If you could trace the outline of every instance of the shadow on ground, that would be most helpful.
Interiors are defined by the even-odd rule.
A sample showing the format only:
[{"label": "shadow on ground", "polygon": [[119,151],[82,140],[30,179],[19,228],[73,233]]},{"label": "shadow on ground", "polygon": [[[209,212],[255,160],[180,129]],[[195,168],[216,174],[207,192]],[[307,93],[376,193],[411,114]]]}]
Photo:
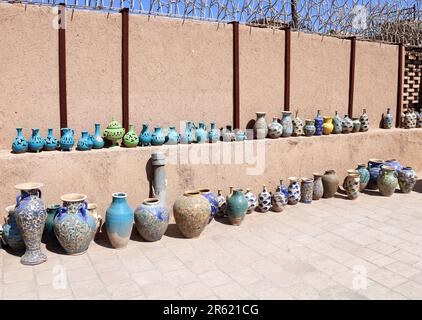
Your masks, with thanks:
[{"label": "shadow on ground", "polygon": [[185,238],[178,228],[176,224],[174,222],[173,224],[169,224],[167,229],[165,233],[165,237],[166,236],[173,238],[181,239],[185,239]]}]

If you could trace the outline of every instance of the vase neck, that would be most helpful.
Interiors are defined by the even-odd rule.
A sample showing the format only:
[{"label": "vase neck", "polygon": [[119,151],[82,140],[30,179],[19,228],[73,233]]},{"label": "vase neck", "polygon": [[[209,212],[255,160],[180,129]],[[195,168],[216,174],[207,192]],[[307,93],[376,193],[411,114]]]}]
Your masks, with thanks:
[{"label": "vase neck", "polygon": [[48,136],[52,136],[53,134],[53,130],[54,129],[50,128],[48,130]]},{"label": "vase neck", "polygon": [[22,134],[22,128],[16,128],[17,132],[17,136],[20,137],[24,136]]},{"label": "vase neck", "polygon": [[32,129],[32,134],[33,136],[37,136],[39,133],[39,129]]},{"label": "vase neck", "polygon": [[113,198],[112,203],[115,204],[123,204],[127,202],[126,197],[126,195],[122,193],[115,195],[113,195]]},{"label": "vase neck", "polygon": [[100,135],[100,124],[95,124],[95,135]]}]

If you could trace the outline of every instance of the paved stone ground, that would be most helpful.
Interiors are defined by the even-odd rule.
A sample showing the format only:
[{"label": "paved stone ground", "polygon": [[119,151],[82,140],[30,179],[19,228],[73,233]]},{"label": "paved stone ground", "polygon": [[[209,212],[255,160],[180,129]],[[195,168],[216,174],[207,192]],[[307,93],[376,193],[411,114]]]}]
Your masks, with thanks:
[{"label": "paved stone ground", "polygon": [[170,225],[167,235],[159,242],[145,243],[135,232],[127,248],[123,250],[112,249],[101,235],[91,246],[87,254],[79,256],[67,256],[58,248],[44,248],[49,260],[40,266],[28,267],[20,264],[18,256],[0,249],[0,266],[1,272],[0,299],[7,299],[422,299],[422,181],[418,181],[416,191],[409,194],[396,193],[390,198],[380,197],[377,193],[363,194],[355,201],[346,200],[340,193],[336,198],[314,201],[311,205],[301,204],[289,206],[281,213],[255,213],[248,215],[240,227],[234,227],[214,220],[198,239],[185,239],[181,237],[175,225]]}]

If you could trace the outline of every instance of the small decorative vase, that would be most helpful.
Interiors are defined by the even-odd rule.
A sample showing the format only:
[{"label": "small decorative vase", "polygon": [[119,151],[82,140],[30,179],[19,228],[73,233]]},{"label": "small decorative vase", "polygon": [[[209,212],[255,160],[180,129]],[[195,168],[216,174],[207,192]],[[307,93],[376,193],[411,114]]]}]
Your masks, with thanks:
[{"label": "small decorative vase", "polygon": [[189,136],[189,143],[193,143],[196,142],[196,131],[198,128],[198,126],[196,126],[195,122],[190,122],[192,123],[189,123],[190,128],[190,132],[191,132]]},{"label": "small decorative vase", "polygon": [[401,120],[401,127],[405,129],[411,129],[412,127],[412,117],[409,109],[408,109],[403,112]]},{"label": "small decorative vase", "polygon": [[361,124],[360,129],[361,132],[367,132],[369,129],[369,117],[367,113],[366,114],[366,109],[363,109],[363,112],[359,119]]},{"label": "small decorative vase", "polygon": [[277,117],[273,117],[273,121],[268,125],[268,137],[271,138],[278,138],[282,135],[283,129],[282,125],[279,123],[279,119]]},{"label": "small decorative vase", "polygon": [[218,210],[216,216],[218,218],[223,218],[226,212],[226,198],[223,196],[222,191],[223,190],[218,190],[218,194],[217,198],[218,204]]},{"label": "small decorative vase", "polygon": [[151,144],[154,146],[160,146],[164,144],[165,140],[165,136],[162,134],[161,129],[160,127],[156,127],[154,128],[154,132],[152,135]]},{"label": "small decorative vase", "polygon": [[292,121],[293,129],[292,136],[301,136],[304,134],[303,127],[303,122],[298,116],[298,111],[296,111],[296,116]]},{"label": "small decorative vase", "polygon": [[95,125],[95,132],[93,138],[93,149],[102,149],[104,146],[104,140],[101,135],[100,125],[101,124],[97,123]]},{"label": "small decorative vase", "polygon": [[322,135],[323,131],[323,117],[321,115],[321,111],[319,110],[318,109],[316,118],[314,119],[315,121],[315,129],[316,127],[315,135],[319,136]]},{"label": "small decorative vase", "polygon": [[346,177],[343,183],[343,187],[346,192],[347,196],[350,200],[353,200],[357,198],[359,193],[360,185],[360,173],[356,170],[347,170],[348,175]]},{"label": "small decorative vase", "polygon": [[370,179],[370,174],[367,168],[366,168],[365,164],[359,163],[361,164],[358,164],[356,169],[355,170],[359,173],[360,177],[360,184],[359,191],[362,192],[367,186]]},{"label": "small decorative vase", "polygon": [[314,200],[318,200],[323,197],[324,190],[323,186],[322,179],[323,174],[319,173],[313,173],[314,180],[313,187],[313,194],[312,199]]},{"label": "small decorative vase", "polygon": [[255,139],[265,139],[268,133],[268,127],[265,118],[266,113],[264,112],[256,112],[257,119],[256,120],[253,128],[254,130],[254,135]]},{"label": "small decorative vase", "polygon": [[186,123],[186,128],[184,133],[180,135],[180,143],[183,144],[189,144],[193,142],[195,138],[194,139],[194,134],[191,129],[191,123],[192,122],[188,121]]},{"label": "small decorative vase", "polygon": [[91,214],[95,221],[97,233],[100,229],[101,230],[102,221],[102,217],[98,214],[97,209],[97,204],[95,203],[88,203],[87,208],[88,212]]},{"label": "small decorative vase", "polygon": [[216,128],[216,124],[214,122],[210,123],[211,130],[208,133],[208,140],[210,143],[214,143],[220,140],[220,130]]},{"label": "small decorative vase", "polygon": [[323,117],[323,133],[324,135],[328,135],[332,133],[334,129],[334,126],[332,117],[328,116],[324,116],[326,117]]},{"label": "small decorative vase", "polygon": [[160,240],[165,233],[168,227],[170,215],[169,210],[165,206],[161,205],[159,198],[146,198],[143,202],[135,211],[134,215],[136,228],[141,237],[147,241],[151,242]]},{"label": "small decorative vase", "polygon": [[410,128],[416,128],[417,122],[417,115],[414,109],[415,108],[410,108],[410,120],[411,118],[410,124],[411,124]]},{"label": "small decorative vase", "polygon": [[335,110],[335,115],[333,121],[333,123],[334,127],[332,132],[333,134],[337,134],[342,133],[342,125],[343,121],[339,115],[337,110],[336,112]]},{"label": "small decorative vase", "polygon": [[300,201],[301,197],[300,183],[300,179],[296,177],[290,177],[289,179],[290,183],[288,189],[288,204],[293,205],[297,204]]},{"label": "small decorative vase", "polygon": [[351,120],[347,114],[346,114],[342,122],[342,133],[347,134],[352,132],[354,124],[353,123],[352,118]]},{"label": "small decorative vase", "polygon": [[422,108],[419,113],[417,115],[417,123],[416,127],[418,128],[422,128]]},{"label": "small decorative vase", "polygon": [[87,208],[86,195],[82,194],[66,194],[61,197],[63,204],[59,209],[54,221],[54,230],[57,240],[69,256],[70,255],[79,255],[85,253],[88,249],[91,242],[93,240],[97,230],[96,227],[96,222],[93,216],[88,212]]},{"label": "small decorative vase", "polygon": [[18,225],[17,224],[15,216],[15,205],[11,205],[6,208],[7,216],[6,224],[3,226],[2,239],[3,243],[9,246],[12,250],[16,251],[20,251],[25,248],[25,244],[23,239]]},{"label": "small decorative vase", "polygon": [[112,198],[113,196],[112,202],[106,212],[106,219],[105,219],[107,234],[111,244],[114,248],[118,249],[122,249],[126,247],[129,241],[130,236],[132,232],[133,226],[134,214],[132,208],[128,205],[127,200],[127,194],[122,192],[112,194]]},{"label": "small decorative vase", "polygon": [[173,126],[169,128],[169,133],[166,135],[165,140],[165,144],[168,145],[177,145],[179,142],[179,135],[177,132],[175,127]]},{"label": "small decorative vase", "polygon": [[124,146],[129,148],[134,147],[136,147],[139,143],[139,138],[134,129],[136,127],[132,124],[130,124],[129,127],[129,131],[124,135],[123,140]]},{"label": "small decorative vase", "polygon": [[398,174],[398,181],[400,189],[402,193],[410,193],[413,189],[416,183],[417,179],[417,177],[415,171],[410,167],[404,167]]},{"label": "small decorative vase", "polygon": [[306,119],[305,122],[304,130],[305,136],[313,136],[315,134],[316,130],[316,128],[314,124],[314,120],[308,119]]},{"label": "small decorative vase", "polygon": [[88,132],[84,131],[82,132],[82,136],[78,141],[77,146],[77,150],[82,151],[89,151],[90,149],[89,136]]},{"label": "small decorative vase", "polygon": [[381,167],[383,164],[383,160],[377,159],[369,159],[368,166],[368,170],[370,174],[370,178],[368,183],[367,185],[367,189],[376,190],[378,189],[377,181]]},{"label": "small decorative vase", "polygon": [[360,118],[355,117],[355,118],[352,119],[353,125],[352,133],[353,131],[353,133],[358,132],[360,131],[361,125]]},{"label": "small decorative vase", "polygon": [[387,160],[382,164],[385,165],[394,167],[397,173],[398,174],[403,168],[403,167],[399,161],[395,159],[391,159]]},{"label": "small decorative vase", "polygon": [[139,142],[141,146],[147,146],[151,145],[152,135],[150,131],[149,132],[149,128],[148,124],[143,124],[142,130],[141,131],[139,135]]},{"label": "small decorative vase", "polygon": [[391,112],[390,108],[387,108],[387,110],[386,114],[383,114],[383,128],[386,129],[391,129],[393,125],[393,116]]},{"label": "small decorative vase", "polygon": [[323,189],[323,198],[332,198],[335,194],[336,193],[339,186],[339,180],[336,174],[335,170],[327,170],[322,177]]},{"label": "small decorative vase", "polygon": [[205,143],[207,140],[208,134],[205,127],[205,124],[202,122],[199,123],[199,127],[196,131],[196,142],[199,143]]},{"label": "small decorative vase", "polygon": [[57,149],[59,144],[58,140],[54,137],[52,128],[49,128],[48,130],[48,134],[45,140],[44,149],[46,151],[53,151]]},{"label": "small decorative vase", "polygon": [[300,190],[301,194],[301,199],[299,200],[303,203],[309,204],[312,203],[313,197],[313,190],[314,180],[310,178],[305,178],[301,179],[301,186]]},{"label": "small decorative vase", "polygon": [[251,192],[249,188],[247,188],[246,191],[245,196],[248,202],[248,206],[247,213],[248,214],[252,213],[256,208],[258,205],[258,200],[256,196]]},{"label": "small decorative vase", "polygon": [[47,257],[41,250],[40,245],[47,215],[44,205],[41,199],[41,192],[40,188],[44,185],[41,183],[25,183],[14,186],[21,192],[16,199],[15,218],[25,244],[26,249],[25,253],[21,258],[21,263],[25,265],[36,265],[47,261]]},{"label": "small decorative vase", "polygon": [[231,224],[234,225],[239,226],[242,222],[245,217],[247,209],[248,209],[248,202],[242,190],[243,189],[235,189],[229,199],[227,203],[227,212],[228,218]]},{"label": "small decorative vase", "polygon": [[288,137],[292,135],[293,131],[293,125],[291,117],[291,112],[287,111],[283,111],[282,114],[282,118],[281,123],[283,128],[282,133],[282,137]]},{"label": "small decorative vase", "polygon": [[74,130],[69,128],[63,128],[61,129],[61,133],[60,146],[62,151],[71,151],[73,147],[75,142],[74,139]]},{"label": "small decorative vase", "polygon": [[217,195],[214,194],[210,189],[204,188],[203,189],[199,189],[200,194],[209,201],[210,205],[210,213],[209,222],[211,222],[213,218],[214,218],[218,211],[218,204]]},{"label": "small decorative vase", "polygon": [[391,166],[387,166],[383,165],[381,168],[380,173],[377,180],[378,184],[378,188],[381,195],[386,196],[391,196],[394,192],[398,184],[397,172],[396,172],[395,168]]},{"label": "small decorative vase", "polygon": [[245,133],[245,132],[240,129],[236,129],[235,132],[235,140],[238,141],[245,141],[247,138],[246,134]]},{"label": "small decorative vase", "polygon": [[280,183],[279,185],[282,192],[284,193],[286,200],[287,201],[289,196],[287,188],[284,184],[282,179],[280,179]]},{"label": "small decorative vase", "polygon": [[53,242],[57,242],[57,239],[54,232],[54,220],[57,215],[60,208],[60,204],[55,204],[47,206],[47,217],[45,222],[44,233],[47,239]]},{"label": "small decorative vase", "polygon": [[32,129],[32,135],[28,146],[30,151],[33,152],[39,152],[43,149],[44,145],[44,141],[40,135],[39,133],[39,129]]},{"label": "small decorative vase", "polygon": [[276,212],[280,212],[284,210],[284,208],[286,205],[288,200],[283,191],[282,191],[280,186],[277,186],[275,193],[272,195],[271,200],[271,207],[272,211]]},{"label": "small decorative vase", "polygon": [[94,140],[93,136],[89,133],[88,134],[88,145],[90,150],[92,149],[94,144]]},{"label": "small decorative vase", "polygon": [[124,137],[125,133],[125,128],[123,128],[121,124],[112,117],[112,120],[104,131],[103,133],[103,137],[110,141],[112,143],[112,147],[120,146],[119,145],[119,141]]},{"label": "small decorative vase", "polygon": [[22,128],[16,128],[17,132],[17,136],[14,140],[12,144],[12,149],[13,153],[20,154],[18,153],[23,153],[27,151],[28,151],[28,143],[26,139],[24,137],[22,133]]},{"label": "small decorative vase", "polygon": [[173,209],[174,217],[178,228],[183,235],[187,238],[195,238],[199,236],[205,228],[209,221],[210,215],[210,204],[198,191],[194,190],[195,191],[187,191],[174,202]]},{"label": "small decorative vase", "polygon": [[221,131],[221,135],[222,139],[224,142],[228,142],[235,141],[236,139],[235,133],[232,131],[232,127],[231,125],[227,125],[226,128]]},{"label": "small decorative vase", "polygon": [[259,194],[258,199],[258,205],[261,212],[268,212],[271,208],[271,193],[269,192],[268,191],[265,185],[264,184],[262,192]]}]

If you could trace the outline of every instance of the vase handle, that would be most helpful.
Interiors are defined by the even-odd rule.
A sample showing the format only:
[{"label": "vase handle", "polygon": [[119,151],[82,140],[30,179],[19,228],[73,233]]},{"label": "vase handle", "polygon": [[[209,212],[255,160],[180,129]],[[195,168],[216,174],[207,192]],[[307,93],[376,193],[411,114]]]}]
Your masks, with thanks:
[{"label": "vase handle", "polygon": [[67,213],[68,212],[68,208],[66,207],[61,207],[58,209],[57,216],[58,220],[61,221],[62,215],[63,213]]},{"label": "vase handle", "polygon": [[21,198],[21,194],[19,194],[16,198],[16,205],[17,203],[16,207],[19,207],[20,205]]},{"label": "vase handle", "polygon": [[81,207],[79,210],[79,211],[86,222],[87,217],[86,214],[88,206],[88,204],[85,200],[84,205],[84,207]]},{"label": "vase handle", "polygon": [[42,193],[40,189],[37,189],[39,199],[40,198],[41,200],[42,196]]}]

